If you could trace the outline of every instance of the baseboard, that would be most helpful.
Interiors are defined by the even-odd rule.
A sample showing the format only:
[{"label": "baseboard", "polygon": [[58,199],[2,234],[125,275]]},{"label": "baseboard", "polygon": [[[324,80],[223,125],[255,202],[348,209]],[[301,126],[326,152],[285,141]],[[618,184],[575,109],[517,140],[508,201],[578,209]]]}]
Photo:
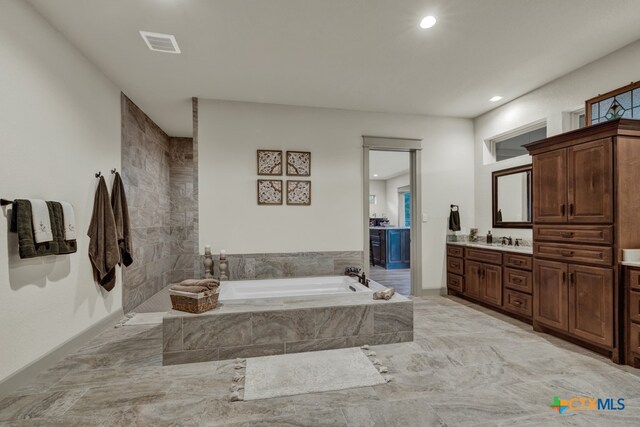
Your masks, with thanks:
[{"label": "baseboard", "polygon": [[68,355],[74,352],[99,333],[108,327],[116,324],[121,320],[124,315],[123,311],[120,309],[81,332],[53,349],[34,361],[25,366],[1,381],[0,382],[0,395],[5,395],[11,393],[41,372],[51,367]]},{"label": "baseboard", "polygon": [[421,297],[436,296],[445,296],[446,294],[446,289],[442,288],[439,288],[435,289],[421,289],[419,295],[417,295]]}]

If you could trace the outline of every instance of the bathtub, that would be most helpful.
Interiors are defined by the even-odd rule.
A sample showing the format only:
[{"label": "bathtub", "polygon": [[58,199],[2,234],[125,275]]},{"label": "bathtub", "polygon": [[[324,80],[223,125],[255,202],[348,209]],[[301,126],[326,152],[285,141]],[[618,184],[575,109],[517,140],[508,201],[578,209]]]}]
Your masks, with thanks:
[{"label": "bathtub", "polygon": [[323,277],[295,278],[260,280],[232,281],[221,282],[219,300],[222,304],[236,304],[259,300],[284,300],[291,301],[334,297],[347,298],[359,301],[372,301],[374,291],[360,284],[356,279],[345,276],[327,276]]}]

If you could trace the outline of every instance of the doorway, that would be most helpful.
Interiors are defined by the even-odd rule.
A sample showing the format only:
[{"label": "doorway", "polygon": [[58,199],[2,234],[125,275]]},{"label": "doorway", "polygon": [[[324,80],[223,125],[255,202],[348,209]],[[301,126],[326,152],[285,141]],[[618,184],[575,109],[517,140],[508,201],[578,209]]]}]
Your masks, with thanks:
[{"label": "doorway", "polygon": [[392,138],[364,137],[364,221],[365,271],[371,279],[384,286],[394,288],[398,293],[407,296],[420,294],[422,280],[421,273],[421,222],[416,220],[421,212],[420,181],[420,140],[411,140]]}]

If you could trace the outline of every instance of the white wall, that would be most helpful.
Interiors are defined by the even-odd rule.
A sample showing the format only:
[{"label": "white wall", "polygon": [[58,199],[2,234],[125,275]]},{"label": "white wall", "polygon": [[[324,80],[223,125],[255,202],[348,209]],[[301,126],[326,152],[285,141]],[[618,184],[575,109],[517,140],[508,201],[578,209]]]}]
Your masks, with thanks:
[{"label": "white wall", "polygon": [[[422,138],[423,204],[429,219],[423,226],[424,288],[440,288],[444,283],[444,262],[448,212],[450,203],[460,204],[463,226],[473,221],[473,129],[471,120],[360,112],[341,110],[206,100],[199,100],[199,171],[200,247],[210,242],[216,251],[224,247],[231,253],[363,250],[363,185],[362,134],[371,135]],[[257,148],[310,150],[312,154],[312,186],[313,200],[311,207],[258,206],[256,200],[256,152]]]},{"label": "white wall", "polygon": [[369,194],[376,196],[376,204],[370,204],[369,207],[370,217],[373,217],[374,215],[379,218],[384,216],[388,216],[387,201],[386,180],[371,180],[370,183]]},{"label": "white wall", "polygon": [[[548,137],[568,130],[568,113],[584,106],[585,100],[640,79],[638,72],[640,68],[640,40],[560,78],[548,84],[475,119],[475,213],[476,223],[482,235],[492,226],[491,207],[491,172],[532,162],[529,155],[497,163],[489,164],[490,150],[485,142],[499,135],[535,122],[546,120]],[[498,236],[504,235],[531,238],[531,230],[497,229],[493,233]]]},{"label": "white wall", "polygon": [[120,91],[22,0],[3,1],[0,16],[0,139],[0,161],[0,196],[4,198],[41,198],[49,200],[66,200],[74,204],[79,232],[78,252],[69,256],[48,257],[19,260],[16,235],[8,232],[7,207],[1,210],[5,223],[0,229],[0,299],[2,306],[0,313],[0,381],[121,308],[121,283],[109,295],[94,284],[87,254],[88,240],[86,233],[90,218],[96,180],[93,173],[100,170],[107,174],[110,168],[120,168]]},{"label": "white wall", "polygon": [[403,222],[399,216],[399,205],[398,188],[410,185],[410,174],[404,174],[387,180],[386,181],[386,197],[388,216],[391,225],[398,226],[404,226]]}]

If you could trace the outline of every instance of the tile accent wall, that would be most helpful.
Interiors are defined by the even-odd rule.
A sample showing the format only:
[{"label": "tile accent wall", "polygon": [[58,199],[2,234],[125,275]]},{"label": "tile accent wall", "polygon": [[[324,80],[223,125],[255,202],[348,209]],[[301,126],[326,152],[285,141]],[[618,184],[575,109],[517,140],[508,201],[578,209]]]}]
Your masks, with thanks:
[{"label": "tile accent wall", "polygon": [[193,197],[194,205],[193,220],[193,224],[195,232],[194,248],[193,255],[194,253],[193,265],[194,277],[204,277],[204,268],[201,258],[198,256],[199,252],[199,190],[198,163],[199,129],[198,119],[199,115],[198,110],[198,98],[192,97],[192,104],[193,138],[192,145],[193,143]]},{"label": "tile accent wall", "polygon": [[170,212],[170,138],[141,110],[128,98],[122,93],[121,98],[122,126],[122,176],[128,201],[132,230],[134,253],[134,263],[123,271],[123,307],[125,312],[130,311],[167,285],[172,267],[171,257]]},{"label": "tile accent wall", "polygon": [[[363,251],[337,251],[335,252],[315,252],[281,253],[228,255],[228,277],[232,280],[269,279],[273,278],[342,275],[347,267],[363,267]],[[214,276],[219,276],[219,260],[215,258],[214,267]],[[201,266],[203,257],[199,257]]]},{"label": "tile accent wall", "polygon": [[201,259],[197,255],[198,241],[197,204],[194,177],[198,176],[195,172],[194,149],[192,138],[170,138],[170,193],[171,217],[170,226],[172,262],[170,278],[170,282],[174,283],[189,278],[200,277],[199,272],[194,271],[195,263]]}]

